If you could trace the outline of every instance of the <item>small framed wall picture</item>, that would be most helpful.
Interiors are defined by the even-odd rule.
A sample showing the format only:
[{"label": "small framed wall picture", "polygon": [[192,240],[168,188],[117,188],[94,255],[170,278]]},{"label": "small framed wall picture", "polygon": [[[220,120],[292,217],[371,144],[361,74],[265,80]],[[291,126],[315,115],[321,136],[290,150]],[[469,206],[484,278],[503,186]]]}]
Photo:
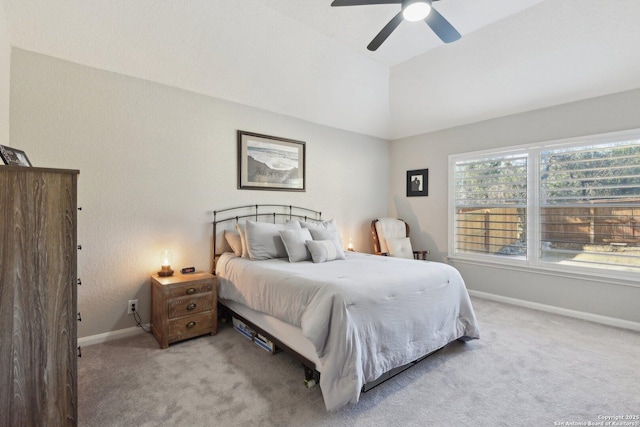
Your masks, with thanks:
[{"label": "small framed wall picture", "polygon": [[406,176],[406,197],[424,196],[428,196],[428,169],[421,169],[419,170],[415,170],[407,171]]},{"label": "small framed wall picture", "polygon": [[6,146],[0,145],[0,156],[5,164],[6,165],[11,165],[28,167],[32,166],[29,160],[24,151],[13,148]]}]

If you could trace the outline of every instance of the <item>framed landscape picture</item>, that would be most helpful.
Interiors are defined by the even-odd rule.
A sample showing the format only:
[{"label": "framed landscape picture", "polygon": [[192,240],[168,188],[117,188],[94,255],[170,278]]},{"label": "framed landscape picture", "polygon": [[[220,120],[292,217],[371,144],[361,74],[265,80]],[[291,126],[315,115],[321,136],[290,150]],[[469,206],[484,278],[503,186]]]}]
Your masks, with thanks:
[{"label": "framed landscape picture", "polygon": [[238,140],[238,189],[264,190],[301,191],[306,190],[305,175],[305,142],[254,133],[238,130],[237,134]]},{"label": "framed landscape picture", "polygon": [[428,169],[422,169],[418,170],[407,171],[406,180],[407,189],[406,190],[406,197],[424,196],[428,196]]},{"label": "framed landscape picture", "polygon": [[14,165],[28,167],[32,166],[24,151],[13,148],[6,146],[0,145],[0,156],[6,165]]}]

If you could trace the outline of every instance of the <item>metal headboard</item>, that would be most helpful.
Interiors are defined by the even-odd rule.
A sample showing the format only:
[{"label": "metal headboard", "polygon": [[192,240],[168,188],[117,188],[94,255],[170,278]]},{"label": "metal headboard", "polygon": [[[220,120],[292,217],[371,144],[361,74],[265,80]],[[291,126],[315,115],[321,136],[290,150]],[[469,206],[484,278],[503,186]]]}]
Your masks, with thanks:
[{"label": "metal headboard", "polygon": [[217,210],[213,211],[213,270],[215,273],[215,266],[217,258],[222,254],[218,253],[217,244],[217,238],[218,224],[234,221],[237,223],[244,219],[245,220],[250,219],[256,221],[262,221],[266,222],[270,220],[274,223],[279,219],[287,219],[291,220],[296,219],[307,221],[322,222],[322,213],[312,209],[290,205],[278,204],[256,204],[254,205],[246,205]]}]

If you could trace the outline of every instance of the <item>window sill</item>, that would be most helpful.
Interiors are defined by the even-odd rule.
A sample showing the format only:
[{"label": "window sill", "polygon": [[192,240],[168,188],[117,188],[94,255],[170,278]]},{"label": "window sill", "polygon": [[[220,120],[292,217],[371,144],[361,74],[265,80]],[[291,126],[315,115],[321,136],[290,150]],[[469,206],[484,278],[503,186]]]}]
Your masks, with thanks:
[{"label": "window sill", "polygon": [[569,278],[623,286],[640,287],[640,278],[638,273],[625,271],[601,269],[582,267],[578,269],[568,266],[546,265],[534,265],[523,259],[506,259],[502,257],[490,257],[490,259],[464,256],[450,256],[446,258],[452,263],[456,263],[518,271],[522,271],[530,273]]}]

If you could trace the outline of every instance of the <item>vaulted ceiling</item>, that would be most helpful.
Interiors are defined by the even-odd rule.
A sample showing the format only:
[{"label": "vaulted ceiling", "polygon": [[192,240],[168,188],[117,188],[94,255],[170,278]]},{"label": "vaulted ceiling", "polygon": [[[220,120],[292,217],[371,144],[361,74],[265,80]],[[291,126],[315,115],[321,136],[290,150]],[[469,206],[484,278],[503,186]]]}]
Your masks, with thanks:
[{"label": "vaulted ceiling", "polygon": [[331,8],[331,0],[70,0],[55,2],[48,0],[0,0],[5,3],[11,44],[15,47],[228,100],[330,126],[389,139],[394,139],[640,87],[640,0],[440,0],[433,5],[463,36],[455,43],[443,44],[423,22],[403,22],[376,52],[369,52],[365,46],[400,9],[398,4]]}]

